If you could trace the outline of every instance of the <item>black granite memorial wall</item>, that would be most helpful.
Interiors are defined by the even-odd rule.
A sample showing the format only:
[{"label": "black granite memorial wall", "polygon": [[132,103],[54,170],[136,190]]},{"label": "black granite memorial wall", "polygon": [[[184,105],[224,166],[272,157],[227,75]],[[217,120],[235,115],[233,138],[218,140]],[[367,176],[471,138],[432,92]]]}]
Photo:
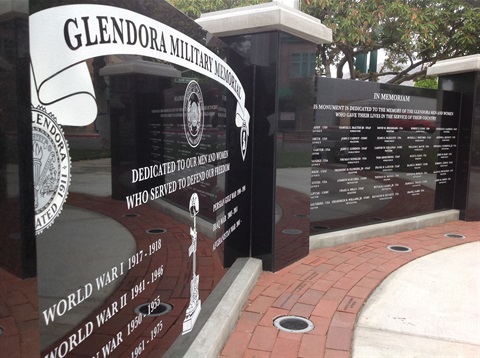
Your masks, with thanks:
[{"label": "black granite memorial wall", "polygon": [[459,113],[461,97],[459,93],[380,84],[321,78],[317,78],[316,102],[314,106],[314,118],[312,164],[311,232],[315,234],[444,210],[453,208],[455,171],[457,154]]},{"label": "black granite memorial wall", "polygon": [[[203,303],[236,258],[250,256],[250,175],[251,169],[250,116],[245,106],[251,95],[227,62],[242,63],[241,57],[165,1],[104,1],[86,3],[82,1],[55,1],[31,3],[29,20],[32,87],[33,168],[37,254],[41,355],[47,357],[81,356],[96,357],[119,356],[126,357],[161,356],[176,338],[193,330]],[[106,127],[111,129],[108,138],[109,148],[102,148],[105,158],[76,161],[77,157],[99,154],[94,149],[82,151],[69,147],[69,133],[80,133],[82,128],[94,128],[101,136]]]},{"label": "black granite memorial wall", "polygon": [[[428,90],[314,77],[316,45],[279,30],[217,39],[163,0],[29,1],[2,3],[0,18],[0,194],[0,242],[2,249],[0,256],[0,351],[8,356],[77,357],[159,357],[165,353],[176,338],[198,328],[195,323],[204,302],[237,257],[261,257],[266,270],[276,271],[309,254],[309,235],[454,208],[454,192],[462,174],[456,173],[460,93]],[[463,164],[471,157],[460,156]]]}]

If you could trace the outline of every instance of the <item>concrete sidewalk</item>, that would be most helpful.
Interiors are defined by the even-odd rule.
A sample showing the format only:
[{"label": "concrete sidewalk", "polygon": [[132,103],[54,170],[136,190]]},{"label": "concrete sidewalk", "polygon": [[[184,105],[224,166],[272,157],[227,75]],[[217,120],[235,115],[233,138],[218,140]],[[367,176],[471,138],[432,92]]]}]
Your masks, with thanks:
[{"label": "concrete sidewalk", "polygon": [[376,289],[361,312],[354,331],[353,352],[352,357],[357,358],[366,357],[370,358],[379,357],[480,357],[480,242],[475,242],[437,252],[409,263],[392,274]]}]

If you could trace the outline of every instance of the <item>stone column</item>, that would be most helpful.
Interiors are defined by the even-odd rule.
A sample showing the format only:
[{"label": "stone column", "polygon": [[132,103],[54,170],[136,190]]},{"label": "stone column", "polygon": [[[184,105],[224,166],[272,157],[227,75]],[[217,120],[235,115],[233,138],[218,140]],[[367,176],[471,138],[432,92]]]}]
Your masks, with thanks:
[{"label": "stone column", "polygon": [[322,25],[320,21],[294,8],[293,2],[273,2],[241,8],[204,14],[196,21],[205,29],[221,39],[234,50],[244,55],[248,70],[246,83],[251,83],[247,100],[250,104],[252,145],[252,211],[251,256],[263,259],[264,270],[276,271],[307,255],[309,251],[309,230],[311,138],[313,119],[314,85],[317,44],[331,42],[332,37],[331,30]]},{"label": "stone column", "polygon": [[458,135],[459,139],[455,183],[455,191],[454,208],[460,210],[460,218],[467,221],[480,220],[480,54],[441,61],[430,68],[427,73],[430,76],[439,76],[439,89],[462,92],[462,104]]}]

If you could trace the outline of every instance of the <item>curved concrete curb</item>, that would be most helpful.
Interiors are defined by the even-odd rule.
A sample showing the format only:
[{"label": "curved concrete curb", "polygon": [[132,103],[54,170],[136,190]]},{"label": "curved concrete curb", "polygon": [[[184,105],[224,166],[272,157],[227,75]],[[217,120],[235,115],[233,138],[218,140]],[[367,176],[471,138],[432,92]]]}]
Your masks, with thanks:
[{"label": "curved concrete curb", "polygon": [[363,240],[369,238],[394,234],[406,231],[414,230],[442,224],[447,222],[459,220],[459,210],[448,210],[441,212],[423,215],[389,222],[381,223],[334,232],[316,235],[310,237],[310,250],[312,250],[339,245]]},{"label": "curved concrete curb", "polygon": [[250,293],[254,287],[262,271],[262,260],[251,258],[239,258],[229,270],[215,288],[202,306],[202,309],[193,330],[188,334],[178,337],[174,343],[163,357],[217,357],[220,353],[231,332],[234,328]]}]

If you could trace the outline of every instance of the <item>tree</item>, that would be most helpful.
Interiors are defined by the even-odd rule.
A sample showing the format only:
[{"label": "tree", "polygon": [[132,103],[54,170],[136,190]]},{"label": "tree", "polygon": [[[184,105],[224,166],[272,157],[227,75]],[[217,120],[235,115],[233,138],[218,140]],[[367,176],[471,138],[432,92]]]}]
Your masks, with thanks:
[{"label": "tree", "polygon": [[[387,78],[389,83],[398,84],[425,76],[428,67],[440,60],[479,53],[480,49],[480,0],[305,0],[301,2],[303,11],[321,20],[323,24],[333,29],[334,43],[318,45],[318,62],[321,73],[331,78],[330,65],[336,67],[336,77],[342,78],[345,65],[347,64],[351,79],[378,81],[381,77]],[[170,2],[192,18],[198,18],[202,13],[267,2],[267,0],[170,0]],[[367,54],[376,50],[382,51],[386,56],[382,67],[375,72],[361,73],[355,70],[355,59],[361,54]]]},{"label": "tree", "polygon": [[[318,49],[321,67],[326,75],[330,76],[329,71],[330,65],[337,65],[337,77],[342,78],[344,65],[348,64],[351,79],[370,80],[375,81],[384,76],[390,76],[389,83],[399,84],[403,82],[425,76],[427,68],[440,60],[479,53],[480,47],[480,4],[479,0],[306,0],[302,10],[320,19],[322,23],[333,30],[333,44],[318,45]],[[355,70],[355,58],[360,54],[365,54],[376,50],[383,50],[386,55],[385,63],[377,72],[361,73]]]},{"label": "tree", "polygon": [[228,9],[262,3],[269,2],[269,0],[199,0],[195,1],[189,0],[169,0],[169,2],[190,17],[194,19],[200,17],[201,14],[204,13]]}]

